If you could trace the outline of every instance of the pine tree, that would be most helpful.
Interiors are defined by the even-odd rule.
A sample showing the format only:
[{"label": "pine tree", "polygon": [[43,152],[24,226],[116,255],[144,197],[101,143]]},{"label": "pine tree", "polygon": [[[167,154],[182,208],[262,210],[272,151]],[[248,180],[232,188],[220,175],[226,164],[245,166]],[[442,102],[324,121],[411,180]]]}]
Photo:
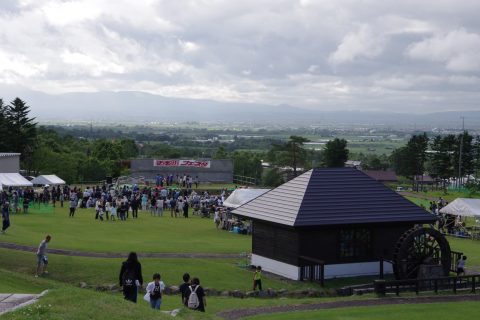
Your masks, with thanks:
[{"label": "pine tree", "polygon": [[30,111],[28,105],[27,107],[26,102],[17,97],[17,98],[10,103],[6,108],[6,116],[8,132],[8,138],[7,143],[10,151],[21,153],[21,160],[24,161],[29,159],[35,147],[37,133],[36,132],[36,123],[34,122],[35,118],[29,118],[28,116]]},{"label": "pine tree", "polygon": [[334,138],[336,139],[328,141],[323,152],[324,159],[324,163],[326,167],[344,167],[345,163],[348,159],[349,151],[347,148],[347,141],[344,139]]}]

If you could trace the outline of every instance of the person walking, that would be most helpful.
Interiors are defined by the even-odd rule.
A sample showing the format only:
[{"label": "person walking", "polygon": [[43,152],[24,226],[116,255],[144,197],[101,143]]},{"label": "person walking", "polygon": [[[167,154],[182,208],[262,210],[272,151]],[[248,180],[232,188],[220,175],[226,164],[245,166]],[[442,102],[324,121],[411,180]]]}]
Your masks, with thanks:
[{"label": "person walking", "polygon": [[183,208],[183,214],[184,218],[188,218],[188,213],[189,207],[188,202],[189,201],[185,200]]},{"label": "person walking", "polygon": [[146,290],[150,300],[150,304],[153,309],[159,310],[161,306],[162,300],[162,294],[165,288],[165,285],[163,281],[161,281],[161,277],[159,273],[155,273],[153,276],[153,281],[149,283],[148,284]]},{"label": "person walking", "polygon": [[189,309],[205,312],[206,302],[205,294],[203,289],[200,285],[200,281],[199,278],[193,278],[192,281],[191,285],[188,287],[186,301],[187,301],[187,305]]},{"label": "person walking", "polygon": [[138,210],[140,202],[138,196],[134,196],[131,202],[132,216],[134,219],[138,218]]},{"label": "person walking", "polygon": [[70,199],[69,206],[69,217],[72,217],[73,219],[78,203],[77,199],[75,195],[72,195]]},{"label": "person walking", "polygon": [[142,274],[141,265],[135,252],[130,252],[126,261],[123,262],[121,268],[119,276],[119,283],[123,290],[124,299],[136,303],[137,299],[138,287],[143,285],[143,279]]},{"label": "person walking", "polygon": [[184,273],[183,277],[183,281],[185,281],[179,286],[179,290],[181,294],[181,300],[183,305],[187,307],[187,291],[189,290],[190,282],[190,277],[189,273]]},{"label": "person walking", "polygon": [[46,274],[48,274],[47,268],[48,264],[47,249],[48,244],[51,240],[51,236],[47,235],[44,240],[41,241],[38,248],[36,253],[37,257],[37,268],[35,276],[36,278],[41,275]]},{"label": "person walking", "polygon": [[126,217],[125,216],[128,210],[128,203],[126,201],[122,201],[119,210],[119,217],[121,221],[126,221]]},{"label": "person walking", "polygon": [[256,270],[254,274],[253,281],[253,291],[255,291],[258,285],[259,291],[262,291],[261,273],[262,269],[261,266],[257,266]]},{"label": "person walking", "polygon": [[5,233],[7,229],[8,229],[10,225],[10,221],[9,216],[10,215],[9,208],[9,202],[5,202],[2,207],[1,211],[2,217],[2,226],[1,233]]}]

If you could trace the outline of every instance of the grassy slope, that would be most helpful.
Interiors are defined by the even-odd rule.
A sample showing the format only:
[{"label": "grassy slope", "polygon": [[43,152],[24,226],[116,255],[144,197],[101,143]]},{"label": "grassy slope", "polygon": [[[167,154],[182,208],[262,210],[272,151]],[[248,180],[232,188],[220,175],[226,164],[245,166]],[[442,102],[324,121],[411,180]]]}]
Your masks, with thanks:
[{"label": "grassy slope", "polygon": [[[148,304],[139,298],[139,303],[135,305],[124,301],[120,293],[102,293],[87,289],[82,289],[47,278],[33,278],[27,275],[0,269],[0,292],[33,293],[39,293],[48,288],[50,292],[34,306],[22,309],[12,314],[3,316],[2,319],[103,319],[107,318],[114,319],[160,319],[167,318],[149,309]],[[214,315],[220,311],[232,309],[291,304],[317,303],[319,299],[314,298],[302,299],[242,299],[218,297],[207,297],[207,314],[202,314],[183,310],[178,318],[183,319],[203,319],[218,318]],[[164,296],[161,310],[170,310],[181,308],[179,296]],[[329,301],[335,298],[328,298],[321,301]]]},{"label": "grassy slope", "polygon": [[0,293],[39,293],[51,287],[52,286],[51,282],[47,279],[39,278],[34,278],[30,276],[18,273],[0,269]]},{"label": "grassy slope", "polygon": [[163,217],[151,217],[149,213],[139,211],[139,218],[135,220],[130,219],[125,222],[119,221],[100,221],[94,219],[95,212],[91,209],[79,209],[74,219],[68,217],[67,208],[57,208],[53,214],[36,213],[12,215],[11,219],[12,225],[7,234],[0,237],[0,241],[11,242],[28,245],[37,245],[47,232],[52,235],[51,248],[104,252],[120,252],[125,253],[130,251],[145,252],[197,252],[220,253],[232,253],[251,252],[251,237],[232,233],[216,229],[212,219],[203,219],[196,216],[188,219],[180,218],[171,218],[165,213]]},{"label": "grassy slope", "polygon": [[457,302],[453,303],[439,303],[412,305],[398,305],[386,306],[364,307],[338,309],[318,311],[312,311],[266,315],[247,318],[254,320],[265,320],[269,319],[282,320],[286,319],[291,320],[297,319],[302,320],[326,319],[331,320],[358,319],[373,320],[377,319],[408,320],[417,320],[432,319],[439,320],[462,319],[476,319],[478,316],[478,302]]},{"label": "grassy slope", "polygon": [[[143,276],[147,282],[153,273],[160,272],[163,280],[167,285],[177,285],[181,283],[181,278],[184,272],[188,272],[193,276],[199,277],[205,287],[210,287],[219,290],[250,290],[252,282],[252,273],[237,266],[235,260],[199,259],[141,259]],[[49,259],[49,274],[48,278],[76,285],[82,281],[92,285],[117,283],[122,259],[104,259],[64,256],[50,254]],[[0,249],[0,255],[2,259],[2,268],[33,276],[35,270],[35,254],[4,249]],[[269,288],[303,289],[311,287],[319,288],[317,284],[274,279],[264,275],[264,287]]]}]

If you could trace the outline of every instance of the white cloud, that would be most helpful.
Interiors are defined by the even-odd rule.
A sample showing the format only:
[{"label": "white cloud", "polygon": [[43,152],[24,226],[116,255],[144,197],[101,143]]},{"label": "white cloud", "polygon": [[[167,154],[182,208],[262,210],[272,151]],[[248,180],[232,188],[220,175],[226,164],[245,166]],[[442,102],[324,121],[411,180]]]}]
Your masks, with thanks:
[{"label": "white cloud", "polygon": [[462,29],[457,29],[444,34],[437,34],[420,42],[414,43],[406,50],[409,57],[416,59],[443,62],[448,70],[461,72],[464,71],[480,71],[480,35],[476,33],[472,33]]},{"label": "white cloud", "polygon": [[199,50],[199,46],[196,44],[194,42],[181,40],[179,38],[178,42],[183,51],[187,53],[194,52],[198,50]]},{"label": "white cloud", "polygon": [[398,109],[399,105],[405,110],[434,109],[443,104],[429,104],[440,96],[445,106],[452,105],[465,109],[478,108],[480,93],[474,90],[480,78],[480,24],[477,15],[480,10],[480,2],[476,0],[455,1],[451,0],[399,1],[357,0],[268,0],[262,1],[192,0],[68,0],[9,0],[0,4],[0,45],[0,81],[52,93],[78,91],[135,90],[186,98],[205,98],[232,101],[245,101],[302,106],[321,109],[344,108],[373,108]]},{"label": "white cloud", "polygon": [[357,31],[351,32],[346,35],[338,46],[335,52],[332,53],[329,58],[330,62],[335,65],[345,63],[351,62],[360,57],[372,58],[378,56],[383,52],[386,41],[384,36],[375,32],[367,25],[360,25]]}]

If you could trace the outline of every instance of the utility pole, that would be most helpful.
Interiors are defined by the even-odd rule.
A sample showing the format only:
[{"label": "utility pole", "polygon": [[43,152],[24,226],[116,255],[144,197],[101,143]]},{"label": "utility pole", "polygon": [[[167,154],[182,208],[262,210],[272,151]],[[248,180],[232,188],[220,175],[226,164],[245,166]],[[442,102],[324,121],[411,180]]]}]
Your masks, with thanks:
[{"label": "utility pole", "polygon": [[464,125],[464,121],[465,117],[461,116],[462,122],[462,131],[460,139],[459,161],[458,168],[458,188],[462,187],[461,186],[461,182],[462,174],[461,169],[462,171],[462,156],[463,150],[464,132],[465,132]]}]

